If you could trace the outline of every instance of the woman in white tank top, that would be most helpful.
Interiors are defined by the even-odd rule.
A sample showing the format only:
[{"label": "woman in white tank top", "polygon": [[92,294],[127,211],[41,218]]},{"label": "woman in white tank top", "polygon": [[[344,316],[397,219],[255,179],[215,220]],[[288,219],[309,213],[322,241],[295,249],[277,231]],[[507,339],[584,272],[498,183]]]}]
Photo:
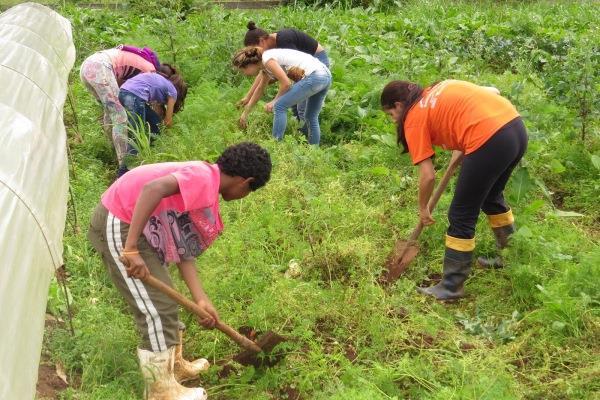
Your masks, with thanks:
[{"label": "woman in white tank top", "polygon": [[[233,58],[233,65],[247,76],[253,76],[260,75],[261,79],[257,79],[255,83],[260,90],[255,90],[250,103],[254,104],[262,92],[262,88],[267,85],[271,76],[279,82],[279,90],[274,99],[265,106],[266,111],[275,113],[272,133],[275,140],[282,140],[287,124],[287,109],[302,102],[306,102],[305,118],[308,129],[308,142],[317,146],[320,142],[320,129],[318,117],[321,110],[328,90],[331,84],[331,74],[328,68],[316,58],[300,51],[288,49],[272,49],[264,51],[261,47],[246,47],[238,51]],[[294,81],[293,86],[290,80]]]}]

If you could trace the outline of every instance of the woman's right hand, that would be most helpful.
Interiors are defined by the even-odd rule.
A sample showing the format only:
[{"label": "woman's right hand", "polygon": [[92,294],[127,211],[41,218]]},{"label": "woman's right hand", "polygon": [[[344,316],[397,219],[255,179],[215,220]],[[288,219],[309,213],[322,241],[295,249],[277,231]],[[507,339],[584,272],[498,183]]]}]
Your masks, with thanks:
[{"label": "woman's right hand", "polygon": [[429,209],[421,209],[419,213],[421,223],[425,226],[429,226],[435,223],[435,221],[432,217],[431,213]]},{"label": "woman's right hand", "polygon": [[127,254],[120,256],[120,261],[125,265],[128,277],[143,279],[150,275],[149,270],[143,258],[138,254]]},{"label": "woman's right hand", "polygon": [[198,320],[202,326],[208,329],[213,329],[219,320],[219,315],[215,308],[211,302],[211,301],[206,298],[201,300],[197,302],[198,306],[203,309],[206,314],[206,318],[201,318],[203,317],[198,316]]},{"label": "woman's right hand", "polygon": [[246,97],[244,97],[236,103],[236,106],[239,108],[245,107],[249,102],[250,99]]},{"label": "woman's right hand", "polygon": [[241,129],[246,129],[248,124],[248,117],[246,113],[242,113],[238,121],[238,124]]}]

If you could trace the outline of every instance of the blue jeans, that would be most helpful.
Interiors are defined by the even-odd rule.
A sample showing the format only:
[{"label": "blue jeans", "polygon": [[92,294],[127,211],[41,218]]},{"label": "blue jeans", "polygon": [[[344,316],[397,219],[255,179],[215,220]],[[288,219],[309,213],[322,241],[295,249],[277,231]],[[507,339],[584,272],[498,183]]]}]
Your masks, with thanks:
[{"label": "blue jeans", "polygon": [[320,128],[318,118],[324,102],[326,95],[331,84],[331,75],[329,71],[316,71],[293,85],[291,89],[278,99],[273,107],[274,117],[272,135],[277,140],[282,140],[287,124],[287,109],[296,104],[306,103],[305,115],[305,119],[308,130],[308,143],[318,145],[320,142]]},{"label": "blue jeans", "polygon": [[[306,102],[302,102],[293,107],[294,114],[301,123],[304,124],[300,129],[306,135],[308,131],[308,127],[305,122],[305,118]],[[324,50],[314,55],[314,57],[321,61],[328,69],[330,66],[330,61],[328,57],[327,52]]]},{"label": "blue jeans", "polygon": [[119,95],[119,100],[127,112],[129,125],[136,130],[140,128],[140,119],[143,124],[149,124],[151,135],[151,140],[160,133],[159,125],[161,118],[146,102],[145,100],[126,90],[121,89]]}]

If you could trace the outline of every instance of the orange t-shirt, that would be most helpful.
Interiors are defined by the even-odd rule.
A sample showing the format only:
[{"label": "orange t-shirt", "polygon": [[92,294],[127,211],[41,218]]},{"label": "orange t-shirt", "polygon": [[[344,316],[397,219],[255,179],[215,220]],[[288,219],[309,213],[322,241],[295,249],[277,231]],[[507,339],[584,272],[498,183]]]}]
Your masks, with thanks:
[{"label": "orange t-shirt", "polygon": [[520,115],[515,108],[507,99],[484,88],[468,82],[456,80],[446,80],[426,89],[420,101],[414,105],[408,113],[405,120],[404,129],[410,155],[415,165],[434,155],[433,145],[439,146],[445,149],[462,151],[466,154],[470,154],[482,146],[504,125]]}]

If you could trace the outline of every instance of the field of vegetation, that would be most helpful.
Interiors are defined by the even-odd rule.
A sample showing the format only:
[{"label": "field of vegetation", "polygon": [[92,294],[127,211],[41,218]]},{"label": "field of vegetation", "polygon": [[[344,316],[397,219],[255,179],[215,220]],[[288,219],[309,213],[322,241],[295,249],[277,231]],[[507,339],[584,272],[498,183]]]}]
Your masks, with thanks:
[{"label": "field of vegetation", "polygon": [[[275,330],[293,339],[283,346],[287,354],[283,361],[270,369],[213,366],[201,381],[212,399],[597,399],[600,391],[600,145],[599,134],[600,15],[595,1],[517,2],[423,1],[372,2],[369,8],[350,8],[351,2],[338,2],[338,7],[303,5],[258,11],[201,8],[189,12],[140,1],[130,10],[93,10],[62,3],[57,9],[73,21],[79,63],[92,52],[124,43],[154,47],[164,61],[179,65],[190,87],[185,109],[151,148],[142,147],[137,163],[200,159],[214,160],[227,145],[246,140],[256,141],[271,151],[275,170],[270,184],[242,201],[221,205],[226,228],[222,236],[198,261],[198,270],[223,320],[235,327],[250,326],[259,331]],[[529,151],[509,182],[506,195],[515,212],[518,230],[506,255],[508,268],[490,271],[475,269],[467,283],[468,298],[453,304],[441,304],[417,294],[414,288],[435,279],[440,273],[450,189],[434,213],[437,223],[423,231],[420,254],[397,284],[384,290],[375,282],[396,239],[407,237],[417,221],[417,171],[395,145],[394,128],[377,103],[382,86],[391,79],[409,79],[425,84],[453,77],[496,87],[515,104],[523,116],[530,135]],[[141,399],[142,383],[135,353],[137,337],[133,321],[85,235],[90,215],[102,192],[115,179],[115,156],[101,129],[100,108],[78,80],[78,64],[72,74],[72,97],[65,110],[72,161],[71,182],[73,197],[65,234],[66,283],[71,306],[74,334],[70,333],[65,294],[57,282],[52,283],[48,311],[66,322],[47,327],[44,358],[63,366],[71,386],[57,395],[63,399]],[[249,19],[269,30],[293,26],[315,36],[329,50],[334,82],[321,115],[323,138],[321,148],[309,147],[291,122],[284,141],[276,144],[270,137],[272,117],[257,106],[246,132],[238,129],[236,104],[252,82],[231,68],[231,56],[240,46]],[[219,332],[202,330],[191,314],[182,311],[182,319],[188,326],[185,354],[217,361],[237,352],[238,348]],[[477,228],[477,254],[494,252],[493,238],[483,216]],[[442,171],[450,158],[441,151],[434,161]],[[186,293],[184,284],[173,274],[179,289]]]}]

